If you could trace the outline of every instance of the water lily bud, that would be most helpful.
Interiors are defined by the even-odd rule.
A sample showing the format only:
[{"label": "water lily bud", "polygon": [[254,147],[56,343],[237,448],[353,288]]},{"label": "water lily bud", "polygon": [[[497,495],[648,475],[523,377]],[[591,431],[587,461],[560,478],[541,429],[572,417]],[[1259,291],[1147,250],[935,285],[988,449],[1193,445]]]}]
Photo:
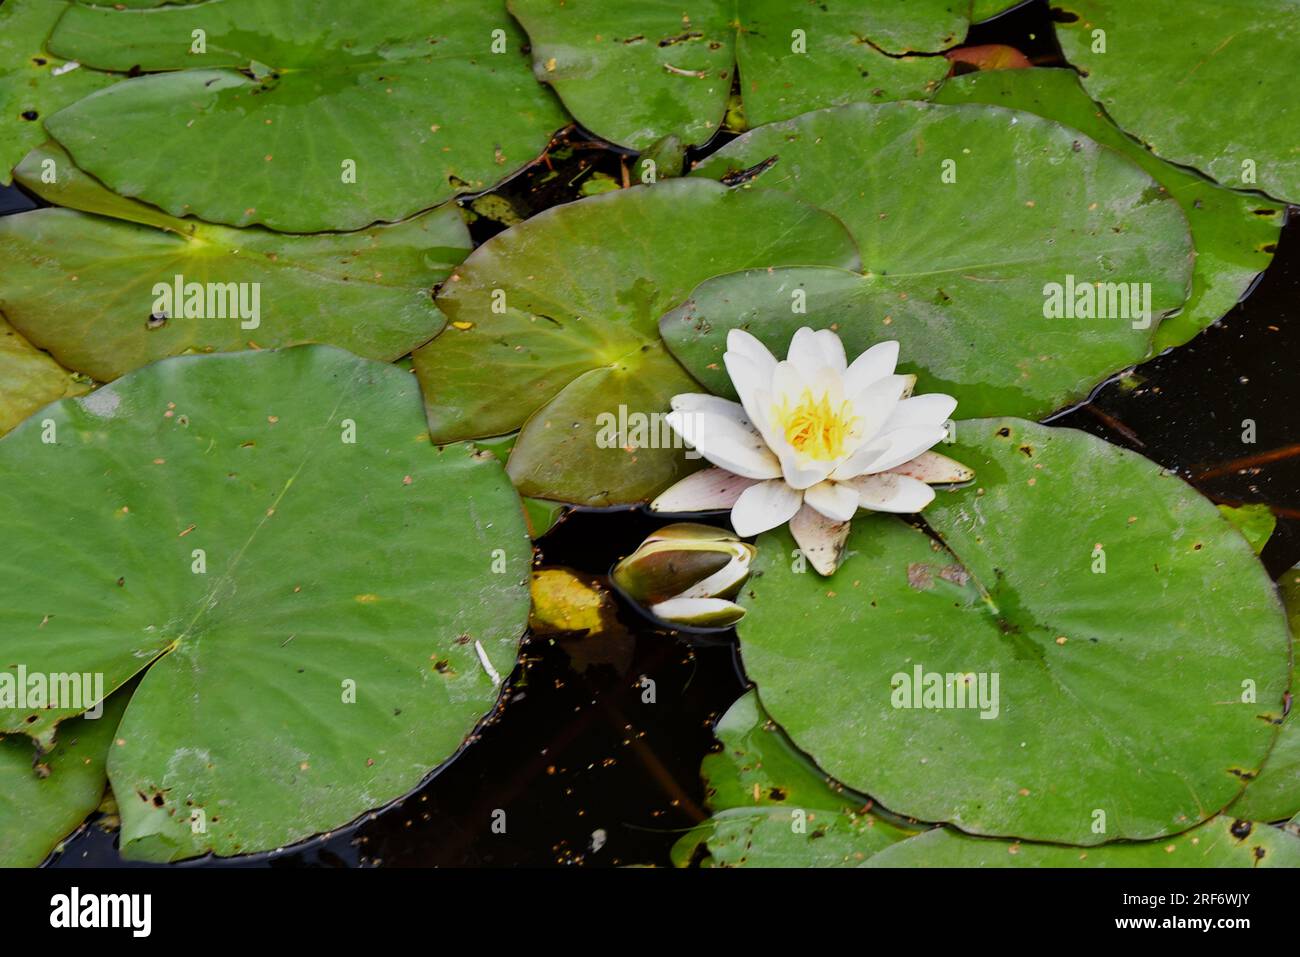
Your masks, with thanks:
[{"label": "water lily bud", "polygon": [[756,549],[725,530],[693,523],[679,523],[667,526],[648,537],[633,553],[617,563],[610,577],[621,592],[658,618],[681,624],[699,627],[727,627],[742,618],[745,611],[732,601],[747,577]]}]

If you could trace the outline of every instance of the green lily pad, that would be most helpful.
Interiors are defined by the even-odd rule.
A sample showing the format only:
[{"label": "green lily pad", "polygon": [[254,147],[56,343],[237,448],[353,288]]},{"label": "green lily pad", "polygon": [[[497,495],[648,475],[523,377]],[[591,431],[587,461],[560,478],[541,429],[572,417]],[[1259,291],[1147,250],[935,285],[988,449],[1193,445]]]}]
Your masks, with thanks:
[{"label": "green lily pad", "polygon": [[11,170],[28,152],[46,139],[43,121],[67,105],[116,81],[119,77],[85,68],[54,56],[47,51],[45,42],[59,18],[72,4],[63,0],[6,0],[0,8],[0,186],[11,183]]},{"label": "green lily pad", "polygon": [[972,4],[971,19],[973,23],[983,22],[1023,4],[1026,0],[973,0]]},{"label": "green lily pad", "polygon": [[[121,723],[107,769],[121,808],[123,854],[130,858],[173,860],[210,852],[226,855],[277,847],[338,826],[405,793],[457,750],[497,699],[500,677],[510,673],[528,613],[529,545],[517,497],[493,456],[463,444],[437,449],[428,441],[417,384],[411,374],[330,347],[307,346],[283,351],[184,357],[161,361],[79,399],[65,400],[45,410],[54,432],[31,418],[0,441],[0,468],[8,478],[0,496],[0,662],[24,664],[28,673],[100,673],[107,692],[144,672]],[[43,709],[30,699],[0,711],[0,730],[49,738],[55,722],[79,712],[67,702]]]},{"label": "green lily pad", "polygon": [[[969,4],[963,0],[878,0],[870,4],[844,4],[854,8],[851,13],[861,18],[861,33],[874,45],[886,52],[897,55],[909,52],[939,52],[962,42],[969,24]],[[846,17],[844,10],[823,9],[824,4],[809,5],[822,17]],[[762,0],[769,6],[775,6],[775,0]]]},{"label": "green lily pad", "polygon": [[[155,8],[172,5],[183,6],[194,5],[205,0],[113,0],[111,6],[115,8],[134,9]],[[105,6],[101,3],[97,4],[92,0],[77,0],[75,1],[87,5],[93,5]]]},{"label": "green lily pad", "polygon": [[[1279,821],[1300,815],[1300,733],[1295,715],[1294,697],[1299,690],[1292,678],[1292,707],[1282,724],[1277,739],[1259,775],[1249,783],[1242,796],[1231,808],[1232,814],[1262,821]],[[1283,574],[1278,583],[1283,602],[1287,611],[1293,642],[1300,633],[1300,564]],[[1292,656],[1293,665],[1298,650],[1293,643]]]},{"label": "green lily pad", "polygon": [[737,55],[746,120],[753,126],[789,119],[807,111],[861,101],[875,102],[928,98],[940,86],[950,66],[942,56],[898,56],[909,51],[938,52],[962,41],[968,24],[966,4],[952,0],[894,0],[864,4],[844,2],[793,5],[786,0],[741,0]]},{"label": "green lily pad", "polygon": [[861,100],[878,101],[929,97],[943,80],[949,65],[941,56],[898,56],[909,51],[936,52],[962,41],[968,22],[966,4],[953,0],[889,0],[869,4],[829,3],[792,5],[786,0],[697,0],[688,7],[663,0],[611,3],[606,0],[510,0],[510,9],[530,35],[537,79],[552,85],[576,120],[602,137],[632,149],[643,150],[665,136],[678,136],[686,143],[705,143],[722,127],[735,72],[739,68],[745,116],[751,125],[786,119],[809,110]]},{"label": "green lily pad", "polygon": [[1228,187],[1263,190],[1278,199],[1300,203],[1300,141],[1295,134],[1300,121],[1300,105],[1281,93],[1293,75],[1300,48],[1300,3],[1295,0],[1244,0],[1226,5],[1216,0],[1066,0],[1054,4],[1057,35],[1066,58],[1080,70],[1085,90],[1103,105],[1118,125],[1136,136],[1162,158],[1202,170]]},{"label": "green lily pad", "polygon": [[1243,538],[1206,498],[1150,461],[1084,433],[1011,419],[958,421],[952,456],[975,469],[970,486],[941,494],[923,515],[938,539],[891,516],[858,516],[846,546],[850,556],[829,581],[802,569],[787,530],[762,537],[739,630],[743,663],[773,717],[824,771],[902,815],[955,825],[971,833],[1087,845],[1120,839],[1148,839],[1185,830],[1228,806],[1262,764],[1277,733],[1290,668],[1286,620],[1271,581]]},{"label": "green lily pad", "polygon": [[[46,126],[81,166],[117,192],[148,201],[173,214],[240,226],[258,223],[291,232],[357,229],[378,221],[397,221],[443,202],[458,192],[482,190],[537,156],[566,119],[549,91],[534,81],[523,48],[524,38],[501,2],[478,0],[389,0],[358,17],[352,0],[322,0],[309,6],[265,0],[217,0],[192,6],[137,11],[75,5],[59,22],[48,43],[53,51],[98,69],[146,73],[81,100],[47,119]],[[204,52],[195,52],[194,31],[204,31]]]},{"label": "green lily pad", "polygon": [[510,0],[510,10],[529,35],[536,79],[551,85],[574,117],[589,130],[613,142],[639,150],[672,133],[689,143],[703,143],[718,130],[732,84],[734,61],[733,4],[719,0],[701,0],[688,6],[662,0],[639,0],[634,4],[587,0]]},{"label": "green lily pad", "polygon": [[524,498],[523,503],[528,530],[531,538],[536,539],[540,538],[548,532],[567,514],[568,508],[561,503],[551,502],[542,499]]},{"label": "green lily pad", "polygon": [[[543,536],[563,518],[569,510],[565,504],[540,499],[525,497],[522,501],[530,536],[535,540]],[[477,445],[490,451],[504,464],[508,463],[509,456],[518,438],[518,432],[507,435],[475,440]]]},{"label": "green lily pad", "polygon": [[701,769],[706,785],[706,799],[713,816],[683,837],[673,849],[674,860],[681,866],[701,860],[710,866],[801,867],[824,866],[854,866],[873,854],[916,833],[917,828],[872,810],[872,801],[827,778],[771,721],[752,689],[735,702],[714,728],[723,750],[705,757]]},{"label": "green lily pad", "polygon": [[832,216],[774,191],[735,191],[701,179],[675,179],[592,197],[546,211],[492,238],[476,250],[441,289],[436,302],[451,321],[445,332],[415,353],[415,367],[425,394],[431,430],[436,443],[494,436],[521,429],[508,468],[523,495],[590,505],[625,504],[645,500],[691,469],[678,439],[653,416],[666,414],[673,394],[699,390],[660,343],[656,320],[706,277],[745,268],[808,262],[854,268],[857,250],[843,226]]},{"label": "green lily pad", "polygon": [[36,349],[0,315],[0,436],[6,433],[33,412],[58,399],[82,394],[89,389],[89,383],[80,381],[71,373],[61,367],[47,354]]},{"label": "green lily pad", "polygon": [[[53,145],[34,151],[17,169],[18,180],[51,201],[75,208],[44,208],[0,219],[0,253],[8,265],[0,281],[0,307],[23,334],[68,367],[106,382],[159,358],[191,352],[229,351],[317,342],[336,344],[369,358],[393,360],[435,336],[445,322],[432,301],[432,287],[446,278],[472,247],[468,231],[453,203],[400,223],[341,234],[287,235],[256,227],[240,229],[175,218],[136,201],[117,196],[71,164],[65,152]],[[57,177],[53,184],[41,180],[45,173]]]},{"label": "green lily pad", "polygon": [[1220,512],[1237,528],[1250,544],[1253,550],[1257,555],[1261,553],[1275,530],[1278,521],[1268,505],[1260,503],[1252,503],[1240,506],[1218,505]]},{"label": "green lily pad", "polygon": [[48,753],[38,753],[31,738],[20,734],[0,737],[0,867],[37,867],[101,802],[107,782],[105,766],[111,743],[129,696],[125,693],[110,696],[97,717],[81,717],[68,720],[60,728],[59,738]]},{"label": "green lily pad", "polygon": [[[733,394],[721,361],[729,328],[745,327],[780,355],[802,325],[836,329],[854,356],[879,340],[902,341],[902,372],[918,374],[917,391],[953,394],[965,415],[1010,414],[1038,417],[1085,395],[1106,376],[1146,358],[1157,321],[1186,300],[1194,256],[1185,219],[1175,202],[1140,168],[1076,131],[1031,114],[982,105],[899,104],[843,106],[751,131],[701,163],[696,172],[716,178],[771,161],[750,185],[789,193],[839,217],[859,241],[866,273],[804,268],[742,273],[709,280],[660,324],[663,337],[686,370],[717,395]],[[1083,317],[1082,289],[1089,290],[1107,318]],[[1052,301],[1075,312],[1052,313]]]},{"label": "green lily pad", "polygon": [[936,829],[892,846],[865,862],[863,866],[887,868],[922,867],[1175,868],[1221,868],[1300,867],[1300,839],[1282,830],[1221,815],[1193,829],[1166,840],[1117,844],[1088,848],[1004,841],[973,837],[946,829]]},{"label": "green lily pad", "polygon": [[1227,313],[1237,303],[1272,260],[1286,206],[1218,186],[1197,173],[1161,160],[1110,122],[1101,108],[1084,92],[1074,71],[1054,69],[1025,69],[968,74],[948,80],[934,100],[942,104],[983,103],[1029,111],[1081,131],[1103,145],[1116,149],[1151,175],[1177,201],[1188,220],[1196,253],[1191,296],[1180,311],[1161,322],[1154,339],[1154,351],[1181,345]]}]

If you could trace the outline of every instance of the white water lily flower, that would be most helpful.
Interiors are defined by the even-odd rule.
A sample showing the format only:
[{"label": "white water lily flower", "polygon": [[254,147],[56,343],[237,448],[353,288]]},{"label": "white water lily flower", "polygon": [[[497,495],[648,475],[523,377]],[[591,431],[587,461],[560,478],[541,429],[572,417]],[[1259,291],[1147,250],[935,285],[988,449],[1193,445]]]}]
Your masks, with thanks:
[{"label": "white water lily flower", "polygon": [[745,538],[789,522],[792,534],[813,567],[825,576],[839,566],[852,517],[859,509],[903,513],[919,512],[935,498],[929,483],[965,482],[974,475],[970,469],[929,449],[947,436],[946,424],[956,407],[956,399],[939,393],[911,396],[916,376],[894,374],[900,347],[896,341],[879,342],[848,365],[842,342],[834,331],[802,328],[795,333],[785,361],[778,361],[758,339],[739,328],[729,331],[724,362],[741,403],[710,395],[689,393],[674,396],[667,423],[715,467],[692,474],[662,493],[650,506],[661,512],[685,512],[730,508],[733,528]]}]

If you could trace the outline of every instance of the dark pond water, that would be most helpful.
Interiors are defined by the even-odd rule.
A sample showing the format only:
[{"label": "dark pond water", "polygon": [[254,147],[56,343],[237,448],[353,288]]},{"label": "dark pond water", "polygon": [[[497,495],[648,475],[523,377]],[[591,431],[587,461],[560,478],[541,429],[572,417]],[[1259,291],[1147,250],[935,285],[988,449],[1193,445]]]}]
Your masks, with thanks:
[{"label": "dark pond water", "polygon": [[[528,638],[499,710],[479,730],[476,742],[411,795],[337,832],[278,853],[181,865],[299,867],[668,863],[668,850],[681,832],[706,816],[698,773],[701,758],[715,746],[710,726],[746,687],[730,634],[704,641],[659,631],[630,609],[620,608],[624,638],[576,644]],[[1274,263],[1243,304],[1190,344],[1139,367],[1136,386],[1117,380],[1099,387],[1088,402],[1054,416],[1053,424],[1085,429],[1176,470],[1218,503],[1267,502],[1280,520],[1263,557],[1274,576],[1300,560],[1300,378],[1294,370],[1300,346],[1300,220],[1293,215],[1282,235]],[[577,197],[585,184],[631,177],[632,157],[569,130],[553,143],[548,158],[494,191],[521,218]],[[541,541],[538,562],[600,575],[663,522],[636,511],[576,511]],[[971,31],[970,44],[1008,43],[1039,65],[1061,65],[1046,3],[1035,2]],[[52,867],[120,864],[113,835],[92,825],[68,842]],[[0,190],[0,214],[39,205],[17,189]],[[483,216],[470,227],[478,243],[506,227]],[[1241,442],[1245,419],[1255,421],[1257,443]],[[497,809],[506,811],[505,833],[492,829]],[[654,680],[654,703],[645,702],[643,677]],[[500,208],[467,201],[475,210],[498,214]]]}]

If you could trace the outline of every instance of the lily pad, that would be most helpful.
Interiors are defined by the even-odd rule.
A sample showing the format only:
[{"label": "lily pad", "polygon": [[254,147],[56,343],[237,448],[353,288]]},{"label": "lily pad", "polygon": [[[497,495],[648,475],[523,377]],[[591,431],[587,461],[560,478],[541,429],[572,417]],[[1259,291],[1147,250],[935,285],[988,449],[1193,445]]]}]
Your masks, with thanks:
[{"label": "lily pad", "polygon": [[889,0],[867,4],[848,2],[792,4],[785,0],[741,0],[737,55],[746,120],[754,126],[791,118],[807,111],[859,101],[877,102],[928,98],[938,89],[950,66],[942,56],[903,56],[910,51],[939,52],[962,41],[968,24],[966,5],[955,0]]},{"label": "lily pad", "polygon": [[1212,0],[1066,0],[1054,4],[1057,35],[1066,58],[1081,72],[1083,86],[1122,128],[1135,135],[1162,158],[1202,170],[1228,187],[1261,190],[1281,200],[1300,203],[1300,103],[1280,93],[1293,76],[1300,51],[1300,3],[1295,0],[1242,0],[1228,5]]},{"label": "lily pad", "polygon": [[587,129],[617,144],[640,150],[673,133],[689,143],[701,143],[709,139],[720,125],[732,84],[734,65],[734,4],[720,0],[701,0],[688,6],[669,0],[639,0],[634,4],[587,0],[510,0],[510,11],[529,34],[536,79],[553,87],[570,113]]},{"label": "lily pad", "polygon": [[872,810],[871,799],[844,789],[812,764],[771,721],[752,689],[735,702],[714,728],[723,750],[705,757],[701,771],[706,784],[706,799],[713,816],[683,837],[673,849],[673,858],[680,866],[701,860],[711,866],[800,867],[857,865],[871,855],[916,833],[918,828]]},{"label": "lily pad", "polygon": [[80,381],[69,371],[60,367],[48,354],[36,349],[0,315],[0,435],[6,433],[34,411],[58,399],[82,394],[89,389],[89,383]]},{"label": "lily pad", "polygon": [[537,79],[552,85],[576,120],[598,135],[631,149],[644,150],[665,136],[678,136],[686,143],[705,143],[722,127],[735,72],[739,68],[745,116],[752,125],[786,119],[809,110],[861,100],[876,101],[926,97],[933,93],[949,69],[943,57],[899,56],[910,51],[937,52],[960,42],[968,24],[966,5],[956,0],[889,0],[864,5],[845,2],[791,5],[787,0],[697,0],[687,7],[664,0],[610,3],[605,0],[510,0],[510,8],[530,36]]},{"label": "lily pad", "polygon": [[445,323],[432,301],[433,286],[445,279],[472,247],[468,231],[453,203],[400,223],[343,234],[287,235],[256,227],[239,229],[177,218],[113,193],[71,164],[67,154],[52,144],[32,152],[17,169],[18,180],[47,199],[73,208],[44,208],[0,219],[0,253],[8,264],[0,283],[0,305],[16,328],[66,366],[106,382],[159,358],[191,352],[229,351],[317,342],[336,344],[369,358],[393,360],[432,338]]},{"label": "lily pad", "polygon": [[[8,478],[0,493],[0,661],[25,665],[28,674],[101,673],[106,693],[144,672],[120,726],[107,769],[122,812],[122,853],[129,858],[173,860],[210,852],[226,855],[277,847],[342,824],[405,793],[457,750],[497,699],[500,676],[510,673],[527,616],[530,549],[517,497],[492,455],[461,444],[437,450],[428,440],[416,380],[407,372],[322,345],[278,351],[173,358],[46,410],[54,431],[31,418],[0,441],[0,468]],[[43,709],[30,700],[0,712],[0,730],[48,738],[56,722],[79,712],[64,701]]]},{"label": "lily pad", "polygon": [[1081,131],[1100,144],[1117,150],[1157,180],[1165,191],[1177,201],[1188,220],[1196,253],[1191,296],[1180,311],[1161,322],[1154,339],[1155,352],[1182,344],[1227,313],[1237,303],[1271,261],[1285,214],[1285,205],[1223,188],[1193,171],[1163,161],[1111,123],[1101,108],[1083,91],[1075,72],[1053,68],[972,73],[949,80],[934,100],[942,104],[983,103],[1029,111]]},{"label": "lily pad", "polygon": [[1012,419],[958,421],[953,456],[975,469],[970,486],[941,494],[923,515],[938,539],[891,516],[858,516],[847,544],[849,557],[829,581],[802,569],[787,530],[762,536],[739,632],[744,665],[772,715],[825,772],[903,815],[956,825],[966,832],[1085,845],[1162,836],[1188,829],[1228,805],[1261,766],[1275,738],[1290,670],[1286,622],[1272,583],[1245,540],[1208,500],[1152,462],[1086,434]]},{"label": "lily pad", "polygon": [[[563,504],[545,500],[525,497],[522,501],[530,536],[535,540],[543,536],[567,514],[568,508]],[[492,452],[504,464],[508,463],[509,455],[518,437],[518,433],[512,433],[508,435],[476,440],[477,445]]]},{"label": "lily pad", "polygon": [[887,868],[937,867],[1160,868],[1223,868],[1300,867],[1300,839],[1282,830],[1221,815],[1193,829],[1166,840],[1117,844],[1088,848],[1004,841],[973,837],[947,829],[936,829],[893,846],[868,860],[863,866]]},{"label": "lily pad", "polygon": [[[1295,715],[1295,695],[1300,692],[1292,678],[1292,707],[1283,722],[1276,741],[1260,774],[1250,782],[1242,796],[1231,808],[1232,814],[1262,821],[1279,821],[1300,815],[1300,733]],[[1288,615],[1293,641],[1300,632],[1300,564],[1284,573],[1277,583]],[[1298,650],[1293,643],[1292,662]]]},{"label": "lily pad", "polygon": [[1273,534],[1277,524],[1277,520],[1268,504],[1252,503],[1239,506],[1218,505],[1220,512],[1237,528],[1250,544],[1255,554],[1260,554]]},{"label": "lily pad", "polygon": [[531,538],[538,539],[551,530],[568,512],[567,507],[561,503],[551,502],[542,499],[524,498],[523,503],[528,530]]},{"label": "lily pad", "polygon": [[1136,165],[1067,127],[1031,114],[983,105],[943,106],[900,102],[825,110],[749,132],[704,161],[696,173],[716,178],[759,166],[749,186],[786,192],[840,217],[859,242],[866,275],[831,269],[781,269],[719,277],[703,284],[660,325],[664,339],[686,370],[717,395],[732,395],[721,361],[729,328],[745,327],[771,348],[783,352],[795,329],[804,325],[837,330],[852,355],[881,340],[901,340],[904,372],[918,374],[918,392],[940,391],[958,398],[962,413],[1040,416],[1085,395],[1103,378],[1148,356],[1155,324],[1187,299],[1194,255],[1185,217],[1165,191]]},{"label": "lily pad", "polygon": [[989,20],[1019,6],[1024,5],[1028,0],[972,0],[971,22],[977,23]]},{"label": "lily pad", "polygon": [[110,697],[97,717],[85,716],[68,720],[60,728],[59,738],[48,753],[40,754],[29,737],[19,734],[0,737],[0,867],[33,867],[39,865],[101,802],[107,782],[105,766],[110,747],[129,695],[124,692]]},{"label": "lily pad", "polygon": [[[112,6],[115,8],[130,9],[156,8],[170,5],[181,6],[195,5],[205,0],[113,0]],[[91,0],[76,0],[76,2],[88,5],[105,5],[95,3]]]},{"label": "lily pad", "polygon": [[85,68],[52,55],[47,51],[45,42],[59,18],[72,4],[63,0],[6,0],[0,8],[0,185],[9,185],[13,167],[31,150],[47,138],[42,121],[65,106],[116,81],[119,77]]},{"label": "lily pad", "polygon": [[660,343],[656,320],[704,278],[737,269],[807,262],[855,268],[858,254],[850,236],[834,217],[774,191],[736,191],[701,179],[676,179],[592,197],[546,211],[494,237],[476,250],[440,290],[436,302],[451,322],[442,335],[415,353],[415,367],[426,397],[431,432],[436,443],[494,436],[521,429],[509,460],[509,472],[524,495],[588,505],[634,503],[653,495],[690,470],[681,443],[661,421],[672,395],[698,389]]},{"label": "lily pad", "polygon": [[[441,203],[458,192],[482,190],[537,156],[566,119],[549,90],[534,81],[523,49],[524,38],[501,2],[486,0],[388,0],[358,17],[352,0],[291,4],[268,0],[214,0],[192,6],[128,10],[76,5],[62,17],[48,43],[52,51],[97,69],[146,73],[89,96],[48,118],[46,128],[67,148],[78,164],[117,192],[148,201],[170,213],[239,226],[257,223],[292,232],[357,229],[378,221],[396,221]],[[195,31],[202,31],[203,52],[197,52]]]}]

